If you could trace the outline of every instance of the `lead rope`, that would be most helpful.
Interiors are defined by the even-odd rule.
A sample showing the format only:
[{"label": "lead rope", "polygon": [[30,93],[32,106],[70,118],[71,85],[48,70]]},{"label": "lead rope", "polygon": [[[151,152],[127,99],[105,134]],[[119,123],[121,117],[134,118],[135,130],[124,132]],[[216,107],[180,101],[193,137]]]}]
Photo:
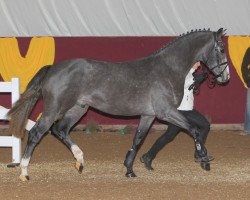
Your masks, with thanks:
[{"label": "lead rope", "polygon": [[[206,81],[207,86],[209,87],[207,88],[213,89],[216,85],[216,81],[215,77],[204,65],[203,63],[201,67],[202,73],[206,73],[207,75],[207,77],[205,81],[204,79],[204,83]],[[197,95],[200,93],[200,86],[194,90],[193,92],[196,96]]]},{"label": "lead rope", "polygon": [[214,75],[209,71],[207,70],[208,71],[207,74],[208,74],[206,83],[207,83],[208,88],[212,89],[215,88],[216,84],[216,79]]}]

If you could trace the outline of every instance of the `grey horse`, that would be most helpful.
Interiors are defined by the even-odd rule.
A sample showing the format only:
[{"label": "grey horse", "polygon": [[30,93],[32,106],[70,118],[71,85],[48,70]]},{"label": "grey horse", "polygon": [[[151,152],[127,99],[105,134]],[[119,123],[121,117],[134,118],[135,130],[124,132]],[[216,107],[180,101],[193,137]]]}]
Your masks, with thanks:
[{"label": "grey horse", "polygon": [[83,153],[77,145],[72,140],[69,135],[71,129],[87,111],[90,106],[107,114],[122,116],[140,116],[140,121],[131,148],[127,153],[124,164],[127,169],[126,177],[135,177],[133,170],[133,163],[137,153],[146,136],[151,125],[155,118],[159,119],[164,122],[170,122],[190,132],[194,139],[196,150],[201,158],[201,167],[206,170],[210,170],[210,164],[207,155],[207,151],[200,137],[197,127],[192,127],[181,113],[177,109],[182,99],[185,78],[191,67],[196,61],[202,61],[215,76],[218,83],[226,83],[229,79],[229,72],[226,55],[224,49],[223,40],[224,32],[222,28],[215,32],[208,30],[193,31],[179,37],[173,41],[147,57],[141,58],[133,61],[113,63],[86,59],[74,59],[41,68],[28,85],[25,91],[20,99],[8,113],[10,120],[10,132],[19,137],[24,137],[24,128],[28,118],[37,100],[42,96],[44,105],[42,116],[35,125],[29,132],[27,144],[20,164],[21,168],[21,180],[25,181],[29,179],[28,172],[28,165],[35,147],[44,135],[50,130],[61,139],[64,144],[71,150],[76,160],[76,167],[81,174],[84,162]]}]

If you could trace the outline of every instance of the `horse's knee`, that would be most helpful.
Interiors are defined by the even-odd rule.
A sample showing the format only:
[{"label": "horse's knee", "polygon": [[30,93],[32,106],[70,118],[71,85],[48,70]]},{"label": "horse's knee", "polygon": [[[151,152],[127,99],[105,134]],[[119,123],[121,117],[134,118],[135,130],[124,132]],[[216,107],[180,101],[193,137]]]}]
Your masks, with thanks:
[{"label": "horse's knee", "polygon": [[145,138],[146,134],[147,134],[147,130],[142,129],[138,129],[136,134],[134,138],[134,142],[132,148],[132,149],[137,150],[140,145]]}]

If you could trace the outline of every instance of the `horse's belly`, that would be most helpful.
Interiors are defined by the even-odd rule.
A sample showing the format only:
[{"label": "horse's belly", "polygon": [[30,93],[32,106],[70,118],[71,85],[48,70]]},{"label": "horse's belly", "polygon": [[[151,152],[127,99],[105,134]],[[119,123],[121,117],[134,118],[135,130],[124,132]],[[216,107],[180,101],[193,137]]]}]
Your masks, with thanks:
[{"label": "horse's belly", "polygon": [[144,107],[134,107],[131,105],[119,105],[121,106],[115,105],[104,104],[100,104],[98,105],[90,106],[96,109],[105,113],[113,115],[126,116],[130,116],[147,115],[154,115],[154,112],[146,106]]},{"label": "horse's belly", "polygon": [[125,116],[129,116],[148,115],[154,115],[154,112],[152,107],[149,103],[145,101],[141,101],[130,99],[130,101],[127,100],[129,99],[116,99],[110,98],[112,99],[106,98],[100,98],[95,97],[87,100],[88,99],[82,100],[91,107],[92,107],[102,112],[113,115]]}]

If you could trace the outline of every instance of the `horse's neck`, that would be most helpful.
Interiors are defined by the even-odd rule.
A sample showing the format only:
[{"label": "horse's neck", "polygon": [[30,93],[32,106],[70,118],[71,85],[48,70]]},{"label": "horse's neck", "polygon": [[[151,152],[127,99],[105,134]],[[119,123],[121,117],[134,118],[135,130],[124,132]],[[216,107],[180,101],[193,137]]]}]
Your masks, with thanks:
[{"label": "horse's neck", "polygon": [[214,36],[206,34],[208,35],[199,36],[195,37],[191,37],[191,35],[184,40],[180,40],[159,52],[159,58],[164,60],[169,71],[171,71],[176,74],[182,74],[185,78],[188,73],[192,67],[192,66],[195,62],[200,61],[205,62],[203,54],[204,56],[209,50],[212,43],[210,41],[210,36],[211,38]]},{"label": "horse's neck", "polygon": [[178,74],[178,77],[182,77],[185,78],[194,63],[195,57],[195,55],[190,54],[190,50],[188,49],[183,50],[181,47],[178,47],[174,48],[169,48],[169,50],[161,53],[159,56],[159,59],[161,59],[165,65],[164,67],[166,67],[166,73],[170,73],[174,75],[174,74]]}]

